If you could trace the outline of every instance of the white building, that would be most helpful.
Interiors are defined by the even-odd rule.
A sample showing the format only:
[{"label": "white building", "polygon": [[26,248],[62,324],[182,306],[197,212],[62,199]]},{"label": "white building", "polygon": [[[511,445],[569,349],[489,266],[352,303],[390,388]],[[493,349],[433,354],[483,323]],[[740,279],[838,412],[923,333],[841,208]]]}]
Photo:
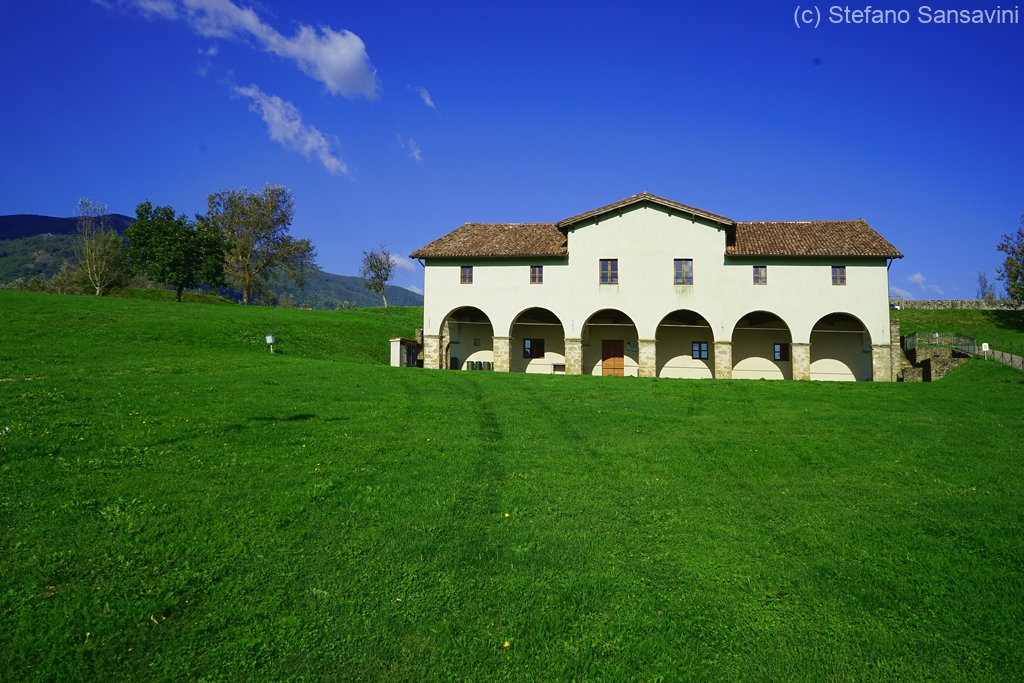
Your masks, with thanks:
[{"label": "white building", "polygon": [[891,368],[887,273],[890,261],[903,255],[863,221],[740,222],[644,193],[555,223],[505,224],[468,223],[411,254],[425,264],[424,325],[424,366],[430,368],[465,368],[467,363],[492,364],[495,371],[706,378],[822,379],[891,381]]}]

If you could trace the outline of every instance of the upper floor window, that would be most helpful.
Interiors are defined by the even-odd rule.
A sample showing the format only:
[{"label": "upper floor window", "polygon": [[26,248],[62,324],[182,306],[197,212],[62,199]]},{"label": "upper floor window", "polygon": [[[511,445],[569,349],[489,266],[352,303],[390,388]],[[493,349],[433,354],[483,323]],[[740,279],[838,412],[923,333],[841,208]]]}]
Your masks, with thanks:
[{"label": "upper floor window", "polygon": [[600,284],[618,284],[618,272],[617,259],[602,259],[600,262]]},{"label": "upper floor window", "polygon": [[708,359],[708,342],[692,342],[692,359]]},{"label": "upper floor window", "polygon": [[832,285],[846,285],[846,266],[832,266]]},{"label": "upper floor window", "polygon": [[767,266],[753,266],[753,284],[758,285],[767,285]]},{"label": "upper floor window", "polygon": [[543,266],[530,266],[530,284],[543,284]]},{"label": "upper floor window", "polygon": [[692,259],[675,259],[674,264],[674,284],[679,285],[693,285],[693,263]]},{"label": "upper floor window", "polygon": [[778,343],[774,344],[773,355],[775,361],[790,361],[790,344],[786,343]]},{"label": "upper floor window", "polygon": [[463,284],[473,284],[473,266],[461,266],[460,283]]}]

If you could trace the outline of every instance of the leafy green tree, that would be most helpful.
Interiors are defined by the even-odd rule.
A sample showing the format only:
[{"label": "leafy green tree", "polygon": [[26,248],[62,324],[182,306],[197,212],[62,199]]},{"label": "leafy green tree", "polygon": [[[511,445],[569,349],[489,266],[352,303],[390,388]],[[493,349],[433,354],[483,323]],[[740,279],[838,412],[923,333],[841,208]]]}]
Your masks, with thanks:
[{"label": "leafy green tree", "polygon": [[136,220],[124,231],[128,242],[128,257],[136,272],[145,275],[155,281],[175,288],[179,303],[184,289],[204,284],[216,287],[224,284],[225,251],[230,247],[216,223],[203,216],[197,216],[195,223],[183,214],[176,216],[171,206],[153,207],[149,201],[139,204],[136,210]]},{"label": "leafy green tree", "polygon": [[78,262],[76,269],[76,277],[82,284],[94,290],[96,296],[101,296],[113,287],[126,285],[131,275],[131,271],[127,260],[124,242],[111,225],[107,204],[86,198],[79,199],[77,214],[77,227],[79,238],[75,251]]},{"label": "leafy green tree", "polygon": [[996,270],[998,280],[1004,282],[1007,297],[1013,301],[1019,306],[1024,305],[1024,215],[1021,219],[1022,227],[1017,230],[1015,234],[1004,235],[997,249],[1006,254],[1004,264]]},{"label": "leafy green tree", "polygon": [[290,279],[301,289],[306,275],[316,272],[318,268],[315,262],[316,251],[308,239],[296,239],[287,234],[294,215],[294,199],[291,190],[280,185],[267,185],[261,192],[249,192],[244,188],[224,191],[209,195],[207,217],[219,225],[232,245],[227,254],[225,270],[228,281],[242,296],[243,303],[248,304],[255,298],[269,294],[269,283],[283,278]]},{"label": "leafy green tree", "polygon": [[382,296],[384,307],[388,307],[385,291],[387,285],[393,277],[396,262],[382,242],[378,250],[364,251],[362,259],[361,273],[366,289]]}]

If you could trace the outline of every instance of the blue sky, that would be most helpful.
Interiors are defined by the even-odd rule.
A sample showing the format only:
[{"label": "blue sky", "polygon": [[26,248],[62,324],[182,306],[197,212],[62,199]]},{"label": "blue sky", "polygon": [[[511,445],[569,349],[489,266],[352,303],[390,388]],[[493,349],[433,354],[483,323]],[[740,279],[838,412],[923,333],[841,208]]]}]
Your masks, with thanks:
[{"label": "blue sky", "polygon": [[[890,284],[917,298],[974,298],[977,270],[992,273],[1002,260],[995,248],[1001,234],[1015,230],[1024,211],[1023,24],[921,24],[921,5],[881,5],[880,9],[907,10],[907,24],[834,24],[824,4],[818,26],[797,26],[796,2],[546,3],[365,3],[210,0],[50,0],[34,3],[0,0],[0,212],[71,216],[79,196],[103,201],[129,216],[144,199],[190,213],[205,211],[207,193],[277,182],[293,189],[298,207],[292,233],[313,240],[325,271],[355,275],[362,252],[385,241],[395,253],[407,254],[467,221],[555,221],[644,190],[739,220],[865,219],[907,255],[891,267]],[[411,265],[395,279],[402,286],[422,286],[422,271]],[[933,4],[931,9],[994,9],[997,5]]]}]

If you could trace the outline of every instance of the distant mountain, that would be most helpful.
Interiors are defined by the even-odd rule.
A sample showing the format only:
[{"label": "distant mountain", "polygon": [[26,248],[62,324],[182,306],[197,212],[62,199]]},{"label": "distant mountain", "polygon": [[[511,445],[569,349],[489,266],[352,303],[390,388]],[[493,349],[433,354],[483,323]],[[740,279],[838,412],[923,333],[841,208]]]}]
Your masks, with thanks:
[{"label": "distant mountain", "polygon": [[[0,240],[10,240],[44,234],[63,235],[75,234],[77,230],[77,221],[76,217],[63,218],[26,214],[0,216]],[[112,226],[119,233],[123,232],[134,219],[125,215],[115,214],[109,214]]]},{"label": "distant mountain", "polygon": [[[28,280],[35,276],[50,277],[59,272],[62,262],[74,262],[75,218],[59,218],[30,215],[0,216],[0,285],[20,277]],[[316,309],[333,309],[345,302],[361,307],[382,307],[381,297],[366,290],[362,278],[321,272],[306,278],[304,290],[300,290],[290,283],[282,283],[273,288],[277,296],[288,294],[298,304],[308,302]],[[386,291],[389,305],[402,306],[423,306],[423,296],[401,287],[389,286]],[[113,226],[121,233],[133,220],[126,216],[113,214],[111,218]]]},{"label": "distant mountain", "polygon": [[[297,303],[308,301],[316,309],[335,308],[340,304],[347,301],[359,307],[379,307],[383,305],[381,297],[365,288],[363,278],[333,274],[322,271],[306,279],[304,290],[299,290],[289,283],[276,288],[278,295],[285,294],[294,297]],[[423,296],[404,288],[390,285],[386,288],[387,304],[395,306],[423,306]]]}]

